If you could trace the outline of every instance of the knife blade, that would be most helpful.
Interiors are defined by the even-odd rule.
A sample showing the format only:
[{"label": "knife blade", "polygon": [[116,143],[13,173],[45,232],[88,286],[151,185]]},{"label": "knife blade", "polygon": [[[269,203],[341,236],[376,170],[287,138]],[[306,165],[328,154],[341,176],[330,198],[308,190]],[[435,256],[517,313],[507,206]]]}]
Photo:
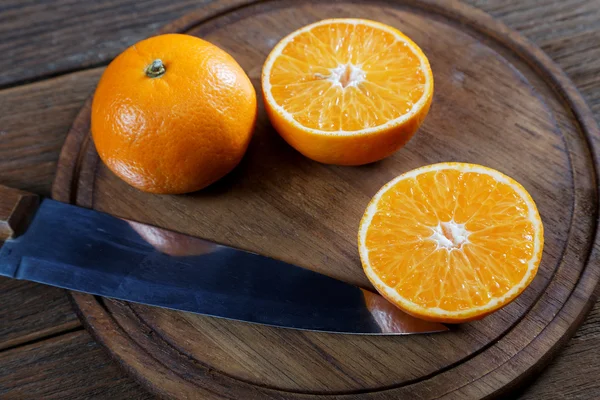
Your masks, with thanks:
[{"label": "knife blade", "polygon": [[421,320],[404,313],[376,294],[316,272],[257,254],[144,224],[117,218],[108,214],[43,198],[24,233],[6,241],[0,249],[0,275],[115,299],[223,318],[286,328],[349,334],[406,334],[439,332],[449,330],[445,325]]}]

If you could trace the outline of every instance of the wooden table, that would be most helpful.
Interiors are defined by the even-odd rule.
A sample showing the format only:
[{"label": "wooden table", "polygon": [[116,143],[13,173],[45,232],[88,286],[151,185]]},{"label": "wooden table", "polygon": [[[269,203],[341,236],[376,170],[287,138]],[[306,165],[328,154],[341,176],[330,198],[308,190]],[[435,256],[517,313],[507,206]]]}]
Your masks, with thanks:
[{"label": "wooden table", "polygon": [[[0,183],[48,195],[50,190],[61,145],[73,119],[95,86],[104,66],[121,50],[156,31],[160,26],[197,7],[210,6],[210,0],[176,0],[162,1],[108,0],[93,2],[79,2],[75,0],[0,0],[0,7],[0,124]],[[142,399],[153,398],[126,374],[85,331],[74,312],[64,291],[31,283],[0,279],[0,399],[79,398]],[[566,72],[579,88],[600,122],[600,0],[469,0],[472,4],[491,14],[530,39],[548,53]],[[600,302],[598,302],[584,324],[562,352],[539,377],[519,394],[521,399],[600,399]]]}]

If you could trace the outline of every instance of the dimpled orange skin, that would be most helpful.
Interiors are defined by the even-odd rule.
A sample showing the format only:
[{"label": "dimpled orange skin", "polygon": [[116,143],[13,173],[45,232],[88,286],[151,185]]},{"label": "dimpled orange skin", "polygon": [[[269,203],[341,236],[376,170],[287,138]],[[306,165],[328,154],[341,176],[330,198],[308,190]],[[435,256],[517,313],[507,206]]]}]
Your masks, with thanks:
[{"label": "dimpled orange skin", "polygon": [[[145,192],[165,194],[177,194],[200,190],[226,175],[240,162],[250,142],[257,114],[256,93],[249,79],[241,67],[229,54],[208,42],[193,36],[177,34],[166,34],[144,40],[127,49],[111,62],[102,76],[93,98],[91,124],[92,135],[99,156],[112,172],[131,185]],[[159,77],[149,77],[146,70],[156,60],[162,60],[165,72]]]},{"label": "dimpled orange skin", "polygon": [[431,106],[432,96],[430,96],[424,106],[415,117],[407,120],[389,129],[361,135],[322,135],[304,131],[280,116],[269,102],[265,102],[265,108],[271,122],[277,132],[293,147],[305,156],[321,163],[338,165],[351,166],[363,165],[381,160],[393,154],[405,145],[414,135],[422,124]]}]

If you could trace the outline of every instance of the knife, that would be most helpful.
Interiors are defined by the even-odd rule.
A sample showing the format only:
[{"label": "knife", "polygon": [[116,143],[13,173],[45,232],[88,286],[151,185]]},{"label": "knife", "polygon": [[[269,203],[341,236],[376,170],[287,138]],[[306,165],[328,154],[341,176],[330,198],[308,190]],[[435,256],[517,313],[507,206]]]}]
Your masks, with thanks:
[{"label": "knife", "polygon": [[39,197],[33,194],[0,185],[0,241],[6,240],[0,250],[0,275],[115,299],[223,318],[286,328],[349,334],[407,334],[440,332],[449,330],[445,325],[421,320],[402,312],[377,294],[312,271],[264,256],[148,225],[122,219],[103,213]]}]

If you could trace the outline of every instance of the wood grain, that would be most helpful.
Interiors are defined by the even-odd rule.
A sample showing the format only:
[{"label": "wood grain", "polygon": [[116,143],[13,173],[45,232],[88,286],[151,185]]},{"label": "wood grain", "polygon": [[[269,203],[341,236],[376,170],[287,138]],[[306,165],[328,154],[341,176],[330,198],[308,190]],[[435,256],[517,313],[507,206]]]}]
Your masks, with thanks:
[{"label": "wood grain", "polygon": [[596,303],[596,305],[589,315],[585,323],[565,348],[548,367],[541,376],[534,380],[532,384],[523,390],[519,399],[524,400],[549,399],[575,399],[580,400],[595,399],[600,396],[600,382],[597,378],[600,374],[600,328],[600,303]]},{"label": "wood grain", "polygon": [[[184,3],[191,9],[198,3],[189,1],[147,2],[136,8],[121,2],[111,1],[75,3],[69,0],[43,3],[28,1],[1,2],[0,18],[4,17],[9,6],[12,33],[0,36],[0,44],[5,51],[5,61],[36,57],[41,65],[35,66],[33,60],[28,67],[47,72],[53,65],[53,61],[93,58],[102,55],[105,41],[117,49],[121,36],[127,37],[132,17],[121,19],[119,26],[112,24],[123,14],[147,21],[146,15],[151,13],[154,23],[137,25],[135,29],[140,38],[149,35],[172,18],[170,11]],[[40,193],[49,193],[60,143],[86,96],[92,91],[97,79],[88,78],[86,72],[47,81],[12,89],[0,91],[0,103],[4,111],[0,117],[0,182]],[[530,38],[563,68],[581,91],[595,113],[596,119],[600,117],[600,0],[532,1],[479,1],[469,1]],[[562,399],[567,398],[588,399],[600,397],[600,390],[597,385],[597,361],[593,358],[600,353],[600,303],[597,303],[589,318],[566,348],[522,396],[527,399]],[[59,333],[66,319],[77,320],[61,290],[19,282],[17,286],[0,288],[0,304],[9,306],[0,310],[0,337],[19,338],[21,329],[25,336],[49,328]],[[39,391],[60,381],[67,388],[71,382],[77,382],[82,393],[89,393],[87,387],[97,385],[100,378],[114,387],[111,398],[122,399],[131,397],[129,380],[120,369],[99,377],[84,369],[71,371],[68,380],[61,376],[62,367],[69,364],[76,353],[86,352],[87,344],[78,343],[77,352],[52,352],[56,367],[47,369],[43,376],[38,375],[39,385],[33,385],[19,398],[40,398]],[[95,352],[85,361],[99,368],[107,362],[103,352]],[[85,46],[79,46],[82,36],[99,53],[87,52]],[[52,32],[61,30],[61,34],[51,51],[46,51],[52,44]],[[44,39],[39,42],[31,32],[43,30]],[[60,107],[53,116],[52,104],[63,104],[67,112]],[[73,7],[77,8],[77,18],[68,18]],[[21,371],[18,363],[5,371]],[[75,61],[68,68],[81,68]],[[16,151],[22,155],[18,158],[10,156]],[[19,62],[7,66],[16,70]],[[97,16],[99,8],[103,9],[101,18]],[[39,26],[33,27],[31,15]],[[33,151],[26,151],[25,146],[33,147]],[[18,47],[8,43],[17,40]],[[94,379],[83,379],[90,374]],[[118,387],[124,388],[119,396]]]},{"label": "wood grain", "polygon": [[0,277],[0,284],[0,325],[0,351],[49,336],[80,327],[81,323],[73,311],[65,290],[45,286],[30,282],[21,281]]},{"label": "wood grain", "polygon": [[[92,93],[102,69],[76,73],[30,85],[0,91],[0,107],[3,111],[0,126],[0,183],[45,195],[49,195],[56,168],[56,162],[67,132],[85,99]],[[0,349],[8,348],[39,339],[81,326],[79,320],[73,311],[64,290],[27,282],[16,281],[0,278],[0,325]]]},{"label": "wood grain", "polygon": [[105,354],[103,349],[83,329],[62,336],[0,353],[0,398],[5,399],[58,399],[62,400],[73,399],[148,399],[152,398],[137,385],[122,375],[113,361]]},{"label": "wood grain", "polygon": [[12,86],[75,71],[80,69],[105,65],[122,50],[153,33],[165,23],[181,16],[187,11],[203,6],[208,0],[187,0],[171,2],[152,0],[141,2],[133,0],[120,1],[84,2],[73,0],[54,1],[50,0],[38,1],[4,0],[0,5],[0,52],[9,57],[3,57],[0,61],[0,87]]},{"label": "wood grain", "polygon": [[85,100],[93,91],[103,69],[97,69],[72,74],[62,77],[50,79],[36,84],[2,90],[0,94],[0,107],[2,114],[0,129],[0,164],[0,183],[13,187],[45,195],[49,195],[56,168],[56,162],[65,137],[74,118]]},{"label": "wood grain", "polygon": [[[167,2],[156,0],[148,0],[142,3],[132,0],[120,1],[106,0],[92,4],[70,0],[52,1],[36,1],[4,0],[0,6],[0,51],[7,56],[0,60],[0,87],[14,85],[78,70],[106,64],[123,49],[144,38],[155,33],[160,27],[192,10],[211,5],[209,0],[182,0]],[[598,51],[599,33],[594,29],[600,19],[600,0],[529,1],[523,2],[517,0],[507,1],[469,0],[467,2],[486,11],[532,40],[560,64],[583,91],[597,81],[597,74],[592,73],[600,60],[592,54]],[[593,105],[600,99],[600,95],[590,90],[587,100]],[[26,18],[17,18],[23,14]]]},{"label": "wood grain", "polygon": [[63,151],[53,192],[59,199],[261,253],[310,268],[368,288],[355,253],[355,226],[369,197],[387,180],[416,166],[439,161],[458,160],[485,164],[505,171],[524,184],[535,198],[547,228],[545,255],[539,275],[526,293],[510,306],[478,323],[466,324],[447,335],[388,338],[342,337],[258,327],[108,301],[103,306],[89,296],[74,296],[93,334],[110,348],[114,355],[154,391],[171,396],[300,398],[312,395],[354,394],[358,397],[407,396],[416,398],[461,397],[472,398],[508,392],[541,367],[574,330],[591,305],[589,300],[599,276],[594,253],[589,263],[580,254],[589,255],[597,208],[594,161],[582,136],[599,134],[588,109],[561,71],[538,50],[486,16],[458,4],[380,2],[327,4],[279,2],[263,2],[241,7],[208,19],[205,9],[188,15],[166,29],[181,30],[203,37],[232,53],[255,82],[272,44],[289,31],[318,19],[336,16],[362,16],[399,26],[428,53],[437,83],[433,108],[421,131],[405,149],[385,161],[363,168],[330,167],[314,163],[293,152],[272,130],[263,112],[259,117],[256,134],[241,167],[223,181],[205,191],[185,196],[151,196],[135,191],[116,179],[98,160],[89,137],[89,105],[78,115]]}]

